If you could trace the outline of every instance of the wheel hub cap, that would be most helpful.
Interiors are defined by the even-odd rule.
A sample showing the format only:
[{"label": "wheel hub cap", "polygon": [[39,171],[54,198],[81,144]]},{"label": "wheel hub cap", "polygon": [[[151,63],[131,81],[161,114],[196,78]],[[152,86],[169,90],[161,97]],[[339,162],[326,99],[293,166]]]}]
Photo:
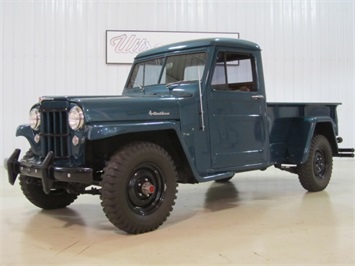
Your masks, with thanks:
[{"label": "wheel hub cap", "polygon": [[141,192],[148,197],[155,192],[155,186],[151,184],[151,183],[147,181],[148,182],[143,183],[142,187],[141,188]]},{"label": "wheel hub cap", "polygon": [[131,207],[133,211],[140,215],[148,215],[154,212],[162,203],[165,196],[165,190],[164,181],[163,177],[157,167],[153,164],[146,163],[141,165],[136,169],[131,178],[129,182],[127,187],[128,193],[128,199]]}]

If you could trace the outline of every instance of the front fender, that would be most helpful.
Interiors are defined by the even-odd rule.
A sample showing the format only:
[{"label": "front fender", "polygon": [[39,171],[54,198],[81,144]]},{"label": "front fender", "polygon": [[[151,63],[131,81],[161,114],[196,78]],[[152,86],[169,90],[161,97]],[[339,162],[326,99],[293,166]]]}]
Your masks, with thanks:
[{"label": "front fender", "polygon": [[112,123],[96,125],[90,125],[87,132],[87,139],[91,141],[99,140],[117,136],[124,134],[143,132],[148,132],[172,130],[175,132],[182,149],[184,155],[193,175],[197,181],[208,181],[200,176],[198,172],[194,163],[194,158],[192,157],[181,133],[180,127],[180,123],[177,121],[163,121],[159,122],[155,121],[156,122],[147,122],[125,123]]},{"label": "front fender", "polygon": [[35,134],[31,127],[27,124],[23,124],[23,125],[18,126],[16,132],[16,137],[21,136],[25,137],[28,141],[31,147],[32,151],[36,154],[40,154],[40,146],[39,144],[35,142]]},{"label": "front fender", "polygon": [[180,124],[176,121],[153,121],[151,122],[146,122],[124,123],[112,123],[102,124],[104,123],[97,124],[93,124],[88,126],[87,135],[88,140],[98,140],[107,138],[123,134],[138,132],[151,131],[163,130],[172,129],[179,133]]}]

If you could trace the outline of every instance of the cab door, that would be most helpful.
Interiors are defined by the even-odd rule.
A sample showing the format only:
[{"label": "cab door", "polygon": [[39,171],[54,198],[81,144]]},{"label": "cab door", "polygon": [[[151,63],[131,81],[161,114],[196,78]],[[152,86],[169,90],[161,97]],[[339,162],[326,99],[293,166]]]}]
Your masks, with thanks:
[{"label": "cab door", "polygon": [[266,131],[266,102],[263,85],[257,82],[257,74],[256,69],[257,63],[256,58],[250,53],[234,51],[226,51],[220,50],[217,54],[213,71],[208,90],[208,103],[209,123],[208,127],[210,135],[211,165],[213,169],[258,169],[267,164],[269,159],[268,146],[268,135]]}]

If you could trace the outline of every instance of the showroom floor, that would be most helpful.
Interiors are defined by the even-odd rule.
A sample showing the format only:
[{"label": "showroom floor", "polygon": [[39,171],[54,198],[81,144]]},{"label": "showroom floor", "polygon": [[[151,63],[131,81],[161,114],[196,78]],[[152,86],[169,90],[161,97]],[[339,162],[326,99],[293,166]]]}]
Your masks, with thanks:
[{"label": "showroom floor", "polygon": [[8,184],[5,170],[1,169],[1,265],[41,265],[72,265],[163,264],[322,264],[355,264],[354,254],[355,232],[354,228],[355,160],[344,160],[334,161],[333,179],[325,191],[317,193],[306,193],[300,185],[296,176],[273,168],[263,172],[259,171],[239,174],[229,183],[221,184],[212,182],[193,185],[180,185],[176,205],[169,219],[156,231],[140,235],[128,235],[114,228],[106,218],[101,209],[99,197],[87,195],[82,196],[68,208],[54,211],[43,211],[30,204],[22,195],[18,183],[13,188]]}]

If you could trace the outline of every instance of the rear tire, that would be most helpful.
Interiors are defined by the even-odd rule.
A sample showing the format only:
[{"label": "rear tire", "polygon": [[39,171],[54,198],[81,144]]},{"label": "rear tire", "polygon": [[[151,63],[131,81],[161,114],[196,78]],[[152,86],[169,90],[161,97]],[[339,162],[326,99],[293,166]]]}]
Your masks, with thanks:
[{"label": "rear tire", "polygon": [[312,139],[310,151],[308,159],[304,164],[298,166],[298,170],[299,180],[302,186],[307,190],[311,192],[316,192],[324,190],[327,186],[329,184],[332,172],[332,167],[333,161],[332,154],[332,150],[328,140],[325,136],[321,135],[315,135]]},{"label": "rear tire", "polygon": [[47,210],[65,208],[77,199],[77,194],[70,194],[63,188],[52,189],[49,195],[44,193],[42,185],[41,180],[37,178],[26,176],[20,176],[19,178],[20,182],[20,186],[24,194],[29,201],[36,206],[43,209]]},{"label": "rear tire", "polygon": [[101,185],[101,199],[104,212],[112,224],[124,231],[131,234],[139,234],[157,229],[167,218],[172,210],[175,203],[177,188],[177,175],[175,166],[169,154],[161,147],[155,144],[148,142],[135,142],[124,147],[111,157],[104,170]]}]

